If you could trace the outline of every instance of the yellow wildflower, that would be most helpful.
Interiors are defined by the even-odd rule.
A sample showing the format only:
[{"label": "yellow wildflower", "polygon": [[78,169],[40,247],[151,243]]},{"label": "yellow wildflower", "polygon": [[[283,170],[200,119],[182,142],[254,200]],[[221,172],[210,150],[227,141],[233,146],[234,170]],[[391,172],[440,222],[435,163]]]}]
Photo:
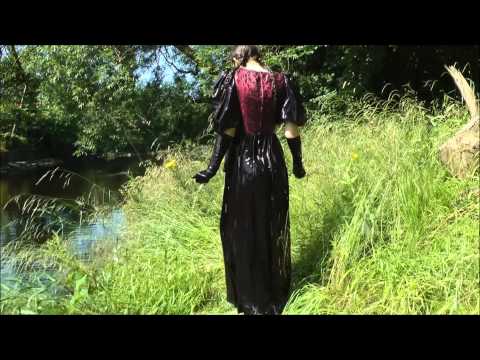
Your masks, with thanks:
[{"label": "yellow wildflower", "polygon": [[353,152],[351,157],[354,161],[358,159],[359,157],[358,153],[354,152]]},{"label": "yellow wildflower", "polygon": [[171,160],[165,163],[164,167],[167,169],[175,168],[177,164],[176,165],[176,160],[174,159],[172,160]]}]

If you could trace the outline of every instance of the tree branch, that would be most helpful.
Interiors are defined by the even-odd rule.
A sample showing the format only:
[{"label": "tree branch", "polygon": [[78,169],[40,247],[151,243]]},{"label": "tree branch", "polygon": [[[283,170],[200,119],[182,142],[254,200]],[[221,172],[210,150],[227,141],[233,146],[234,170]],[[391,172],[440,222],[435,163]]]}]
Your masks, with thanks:
[{"label": "tree branch", "polygon": [[177,50],[193,63],[194,67],[193,73],[194,75],[198,75],[199,71],[199,65],[195,52],[190,46],[186,45],[173,45]]},{"label": "tree branch", "polygon": [[16,72],[18,79],[19,77],[26,86],[27,83],[27,77],[25,72],[22,66],[17,52],[15,48],[15,45],[11,45],[10,47],[10,51],[15,61],[17,71]]},{"label": "tree branch", "polygon": [[198,63],[195,56],[195,52],[190,46],[186,45],[174,45],[175,48],[189,59],[196,64],[198,64]]},{"label": "tree branch", "polygon": [[168,55],[166,55],[163,51],[163,49],[159,49],[159,51],[162,56],[167,64],[173,68],[177,73],[186,74],[195,74],[195,72],[193,71],[180,69],[173,63],[175,62],[170,61]]}]

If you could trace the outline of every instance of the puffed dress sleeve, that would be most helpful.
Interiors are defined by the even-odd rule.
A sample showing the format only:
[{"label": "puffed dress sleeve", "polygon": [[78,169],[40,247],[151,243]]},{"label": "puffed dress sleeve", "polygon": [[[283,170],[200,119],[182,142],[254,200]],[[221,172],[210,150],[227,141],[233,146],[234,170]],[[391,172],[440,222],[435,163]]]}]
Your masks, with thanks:
[{"label": "puffed dress sleeve", "polygon": [[241,114],[235,86],[234,71],[229,72],[223,72],[215,83],[212,96],[213,110],[212,116],[213,118],[213,127],[215,131],[220,134],[223,134],[226,129],[232,128],[236,128],[241,120]]},{"label": "puffed dress sleeve", "polygon": [[283,92],[283,96],[281,100],[280,107],[280,120],[284,123],[288,121],[294,123],[299,126],[303,126],[306,122],[306,115],[302,97],[299,91],[296,83],[289,74],[283,74],[284,81],[285,87]]}]

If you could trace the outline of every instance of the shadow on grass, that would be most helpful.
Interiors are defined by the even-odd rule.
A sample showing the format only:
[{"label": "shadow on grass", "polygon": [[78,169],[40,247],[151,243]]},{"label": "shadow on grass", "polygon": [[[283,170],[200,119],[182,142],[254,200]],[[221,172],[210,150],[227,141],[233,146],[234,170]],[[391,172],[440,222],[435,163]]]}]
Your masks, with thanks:
[{"label": "shadow on grass", "polygon": [[350,220],[353,215],[353,199],[344,191],[325,212],[323,218],[319,218],[317,222],[309,224],[309,228],[307,231],[307,237],[303,239],[297,259],[293,262],[292,271],[292,292],[296,291],[310,283],[314,283],[323,286],[327,284],[330,270],[332,265],[331,253],[332,249],[332,242],[336,234],[345,222]]}]

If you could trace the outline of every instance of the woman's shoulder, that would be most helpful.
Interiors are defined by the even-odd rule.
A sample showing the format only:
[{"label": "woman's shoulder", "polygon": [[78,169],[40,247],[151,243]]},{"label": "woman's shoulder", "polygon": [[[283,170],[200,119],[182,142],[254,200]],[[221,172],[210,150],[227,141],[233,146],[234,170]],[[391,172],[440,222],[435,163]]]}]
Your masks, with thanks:
[{"label": "woman's shoulder", "polygon": [[213,89],[213,96],[217,96],[217,95],[225,90],[225,88],[232,84],[233,78],[234,80],[234,75],[235,71],[233,70],[223,70],[218,77],[214,84]]},{"label": "woman's shoulder", "polygon": [[294,76],[291,72],[285,71],[286,72],[282,72],[283,77],[288,81],[292,81],[294,80]]},{"label": "woman's shoulder", "polygon": [[216,85],[227,79],[229,79],[233,77],[237,69],[225,69],[221,71],[217,78]]},{"label": "woman's shoulder", "polygon": [[279,70],[277,71],[272,71],[273,76],[275,80],[275,82],[280,88],[284,88],[286,86],[287,82],[286,75],[284,71]]},{"label": "woman's shoulder", "polygon": [[231,70],[222,70],[218,76],[216,82],[215,80],[214,88],[216,88],[226,81],[224,80],[229,80],[233,75],[233,71]]},{"label": "woman's shoulder", "polygon": [[297,92],[298,92],[298,84],[297,79],[293,74],[288,72],[284,72],[283,75],[285,84],[287,88],[290,88]]}]

